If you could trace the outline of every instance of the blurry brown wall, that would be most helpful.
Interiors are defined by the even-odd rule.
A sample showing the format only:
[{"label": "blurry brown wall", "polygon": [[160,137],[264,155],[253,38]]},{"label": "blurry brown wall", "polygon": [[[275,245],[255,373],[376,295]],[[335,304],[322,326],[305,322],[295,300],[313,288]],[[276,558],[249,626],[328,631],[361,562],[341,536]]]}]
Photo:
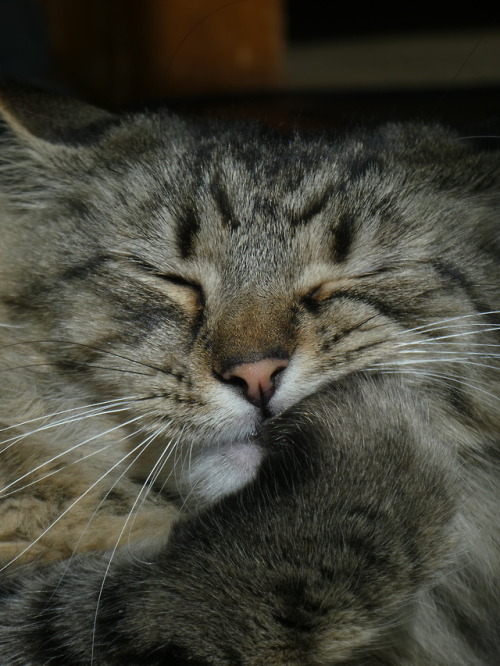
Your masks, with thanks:
[{"label": "blurry brown wall", "polygon": [[48,21],[49,39],[57,76],[94,101],[110,105],[117,105],[156,100],[166,97],[267,89],[279,84],[283,70],[285,43],[284,9],[280,0],[72,0],[40,0],[45,8]]}]

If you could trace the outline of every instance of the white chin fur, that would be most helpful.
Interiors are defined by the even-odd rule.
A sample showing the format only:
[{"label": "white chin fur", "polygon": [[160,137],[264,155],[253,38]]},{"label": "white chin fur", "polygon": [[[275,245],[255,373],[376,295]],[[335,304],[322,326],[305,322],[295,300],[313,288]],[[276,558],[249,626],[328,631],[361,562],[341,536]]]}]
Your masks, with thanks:
[{"label": "white chin fur", "polygon": [[188,503],[209,504],[222,497],[238,490],[254,479],[264,455],[261,447],[252,442],[243,442],[234,444],[223,448],[211,450],[201,454],[191,461],[187,474],[182,479],[182,493]]}]

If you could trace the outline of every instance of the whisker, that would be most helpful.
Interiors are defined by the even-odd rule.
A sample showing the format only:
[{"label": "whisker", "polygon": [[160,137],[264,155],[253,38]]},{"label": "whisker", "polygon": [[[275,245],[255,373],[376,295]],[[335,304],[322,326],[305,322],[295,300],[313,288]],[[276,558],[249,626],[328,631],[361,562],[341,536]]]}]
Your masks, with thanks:
[{"label": "whisker", "polygon": [[[94,482],[90,485],[88,489],[75,500],[46,528],[25,548],[0,569],[1,572],[14,563],[33,547],[41,539],[75,506],[118,466],[122,464],[124,460],[135,453],[142,444],[142,442],[123,456],[120,460],[115,463],[102,475]],[[144,417],[144,415],[140,415],[122,425],[128,425],[139,420]]]},{"label": "whisker", "polygon": [[46,419],[63,414],[83,409],[102,406],[109,406],[127,401],[135,401],[141,398],[138,396],[126,396],[128,397],[118,398],[111,400],[102,401],[94,403],[90,403],[83,406],[73,407],[65,410],[61,410],[30,419],[16,424],[0,428],[1,433],[10,429],[19,428],[30,423]]},{"label": "whisker", "polygon": [[[481,334],[493,331],[500,331],[500,326],[496,327],[491,327],[483,329],[479,331],[473,330],[474,331],[469,330],[459,333],[449,334],[437,337],[430,338],[430,341],[444,340],[447,339],[459,337],[463,337],[473,335]],[[407,346],[415,343],[412,341],[408,341],[406,342],[397,342],[396,344],[399,346]],[[488,326],[487,324],[482,326]]]},{"label": "whisker", "polygon": [[399,335],[420,330],[425,329],[431,326],[440,326],[447,323],[471,318],[496,314],[500,314],[500,310],[490,310],[492,311],[479,312],[462,315],[435,321],[409,329],[396,333]]},{"label": "whisker", "polygon": [[[92,645],[90,663],[93,663],[95,640],[99,608],[106,581],[108,576],[112,561],[115,555],[122,537],[127,527],[142,494],[143,489],[146,487],[154,473],[155,468],[159,465],[162,458],[168,449],[168,446],[161,454],[147,477],[132,506],[116,540],[115,545],[110,554],[108,562],[104,572],[103,579],[99,591],[96,603],[96,607],[94,616]],[[167,424],[155,433],[154,433],[141,443],[142,449],[139,455],[160,435],[163,434],[170,424]],[[145,492],[144,501],[148,491]],[[127,472],[130,466],[124,472],[124,474]]]},{"label": "whisker", "polygon": [[500,136],[496,135],[472,135],[468,136],[464,136],[458,137],[455,139],[456,141],[467,140],[488,139],[500,139]]},{"label": "whisker", "polygon": [[[129,433],[124,437],[118,440],[113,441],[105,445],[98,449],[96,449],[83,456],[71,461],[63,468],[58,468],[10,492],[3,494],[3,490],[0,490],[1,495],[2,493],[1,500],[11,496],[47,479],[54,475],[63,471],[69,467],[80,463],[88,459],[105,451],[110,448],[115,447],[117,443],[121,442],[141,432],[141,429]],[[84,443],[80,443],[62,453],[62,455],[75,449],[82,445]],[[51,462],[50,460],[42,464],[40,468]],[[29,475],[36,470],[32,470],[26,474]],[[23,477],[19,477],[14,483],[16,483]],[[101,436],[107,433],[100,433],[99,436]],[[9,486],[4,487],[8,488]]]},{"label": "whisker", "polygon": [[[440,338],[420,338],[414,340],[407,343],[396,343],[398,347],[403,345],[408,346],[423,346],[433,345],[439,349],[442,345],[436,343]],[[453,346],[462,347],[466,344],[467,348],[472,347],[489,347],[500,348],[500,344],[494,343],[471,342],[467,341],[466,343],[459,342],[447,342],[446,345],[448,347]]]},{"label": "whisker", "polygon": [[[129,424],[142,417],[142,415],[133,419],[119,424],[95,435],[61,452],[33,468],[28,472],[22,475],[12,482],[0,489],[0,496],[11,487],[16,485],[18,482],[57,460],[72,452],[80,447],[119,429]],[[106,413],[108,414],[116,412],[112,410]],[[124,410],[115,410],[119,412]]]},{"label": "whisker", "polygon": [[0,455],[17,443],[27,438],[47,430],[77,422],[90,418],[105,415],[123,412],[128,410],[131,403],[118,404],[116,410],[113,405],[110,405],[111,409],[105,407],[94,410],[90,410],[79,415],[73,416],[46,424],[25,433],[4,439],[1,444],[8,444],[0,450]]},{"label": "whisker", "polygon": [[[78,551],[78,546],[91,524],[93,519],[112,491],[125,475],[126,475],[136,462],[139,457],[144,451],[152,440],[157,436],[157,432],[143,440],[139,445],[144,447],[139,451],[132,461],[116,479],[99,502],[82,531],[79,538],[74,547],[72,558]],[[141,430],[139,429],[127,435],[119,441],[123,441],[141,432]],[[123,456],[119,462],[123,462],[124,458]],[[61,579],[64,575],[63,572]]]},{"label": "whisker", "polygon": [[443,379],[447,381],[454,382],[470,388],[496,400],[500,401],[500,396],[493,394],[477,385],[472,382],[475,382],[468,377],[466,381],[463,377],[448,374],[421,372],[414,370],[374,368],[367,368],[368,371],[375,372],[380,372],[384,374],[392,374],[416,376],[430,378]]},{"label": "whisker", "polygon": [[[119,536],[119,540],[123,535],[127,527],[129,527],[129,539],[140,509],[143,507],[148,495],[151,491],[154,484],[176,446],[179,440],[178,436],[175,441],[172,439],[165,445],[157,460],[151,469],[148,475],[142,484],[142,486],[130,510],[122,530]],[[163,435],[166,430],[166,426],[149,438],[151,440],[147,442],[147,447],[159,436]]]},{"label": "whisker", "polygon": [[[138,396],[127,397],[100,403],[94,403],[97,405],[103,405],[98,408],[82,412],[79,414],[43,425],[33,430],[2,440],[4,444],[9,443],[9,446],[4,447],[0,452],[2,453],[15,443],[45,430],[77,422],[84,419],[128,410],[131,404],[153,399],[162,395]],[[50,415],[44,415],[24,422],[27,423],[48,418]],[[1,431],[22,427],[23,423],[11,425],[5,428]],[[109,408],[120,407],[120,409],[115,409],[112,411],[108,411]],[[66,413],[66,409],[53,414]],[[73,408],[67,411],[73,411],[79,408]],[[93,405],[88,405],[85,408]]]},{"label": "whisker", "polygon": [[[460,351],[463,356],[471,356],[481,358],[496,358],[500,359],[500,353],[475,352],[467,350]],[[429,354],[429,349],[408,349],[404,351],[404,354]],[[434,348],[438,349],[440,354],[455,355],[457,354],[457,351],[449,350],[445,350],[441,349],[441,345],[436,344]],[[455,343],[459,345],[462,343]]]},{"label": "whisker", "polygon": [[[143,489],[146,488],[146,492],[142,500],[141,507],[144,503],[148,493],[149,493],[159,477],[172,452],[176,450],[179,441],[181,441],[184,430],[184,426],[180,433],[175,437],[175,441],[172,437],[165,445],[157,460],[151,469],[143,484]],[[164,434],[167,429],[171,424],[171,422],[163,427],[159,432],[160,435]],[[164,482],[166,483],[168,479]],[[131,527],[133,527],[133,522]]]},{"label": "whisker", "polygon": [[73,346],[81,347],[93,351],[106,355],[118,358],[125,361],[143,366],[156,372],[170,374],[167,370],[145,362],[122,355],[118,353],[83,343],[61,339],[44,339],[40,340],[29,340],[14,342],[0,347],[0,352],[1,350],[21,345],[46,344],[53,344]]},{"label": "whisker", "polygon": [[[6,498],[14,495],[51,477],[69,467],[84,461],[114,446],[116,442],[110,442],[110,443],[77,459],[67,464],[65,468],[59,468],[52,471],[8,493],[4,493],[0,491],[2,500]],[[14,484],[18,482],[23,477],[19,477]],[[47,461],[44,465],[49,463],[51,461]],[[31,474],[33,472],[29,472],[27,475]],[[7,489],[9,486],[6,486]]]},{"label": "whisker", "polygon": [[[132,374],[144,376],[154,376],[150,373],[147,373],[119,368],[107,367],[89,363],[78,363],[77,366],[89,368],[101,369],[116,372],[121,372],[125,374]],[[20,370],[36,368],[43,367],[53,367],[53,363],[46,362],[48,363],[42,363],[28,364],[3,368],[0,371],[0,373],[7,372],[11,372]]]},{"label": "whisker", "polygon": [[[168,482],[173,474],[175,478],[177,467],[178,455],[180,455],[177,444],[182,438],[185,429],[184,425],[180,433],[176,436],[176,440],[172,445],[172,450],[169,454],[169,458],[172,451],[174,454],[174,463],[173,468],[167,477],[159,488],[158,492],[160,493],[164,492],[165,487]],[[193,442],[191,440],[190,445],[190,450],[194,446]],[[163,465],[168,461],[168,457],[164,462]]]},{"label": "whisker", "polygon": [[488,365],[490,364],[479,363],[458,357],[456,358],[451,358],[431,358],[423,359],[388,361],[381,363],[373,363],[374,366],[391,365],[395,366],[402,365],[407,365],[411,366],[420,364],[440,362],[453,363],[459,363],[463,365],[473,366],[499,370],[498,366]]},{"label": "whisker", "polygon": [[[188,505],[190,498],[195,494],[196,488],[194,484],[189,490],[187,494],[183,500],[182,507],[183,509]],[[187,467],[189,470],[192,466],[192,458],[193,454],[194,444],[191,440],[187,457]],[[183,463],[186,464],[186,460],[184,460]],[[197,485],[201,485],[199,481]],[[179,453],[182,455],[182,452]],[[177,468],[177,465],[174,466]],[[181,465],[182,468],[182,462]]]}]

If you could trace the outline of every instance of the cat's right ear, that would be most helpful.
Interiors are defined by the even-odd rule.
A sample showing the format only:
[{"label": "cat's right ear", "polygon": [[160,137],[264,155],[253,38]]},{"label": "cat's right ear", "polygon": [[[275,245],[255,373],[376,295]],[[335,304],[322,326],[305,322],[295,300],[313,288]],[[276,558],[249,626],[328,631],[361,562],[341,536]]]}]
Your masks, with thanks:
[{"label": "cat's right ear", "polygon": [[30,143],[42,141],[52,144],[75,145],[83,145],[94,142],[112,126],[119,122],[119,117],[109,112],[71,98],[24,84],[10,83],[6,85],[0,85],[0,119],[7,131]]}]

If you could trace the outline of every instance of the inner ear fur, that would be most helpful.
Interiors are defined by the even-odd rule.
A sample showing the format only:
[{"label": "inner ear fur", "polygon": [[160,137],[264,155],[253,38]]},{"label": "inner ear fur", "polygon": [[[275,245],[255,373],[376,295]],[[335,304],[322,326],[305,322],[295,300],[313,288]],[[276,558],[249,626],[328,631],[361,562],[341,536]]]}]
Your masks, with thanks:
[{"label": "inner ear fur", "polygon": [[26,138],[34,137],[48,142],[69,145],[78,145],[95,142],[109,127],[118,123],[120,119],[116,115],[70,97],[25,84],[17,83],[0,84],[0,115],[13,132]]}]

